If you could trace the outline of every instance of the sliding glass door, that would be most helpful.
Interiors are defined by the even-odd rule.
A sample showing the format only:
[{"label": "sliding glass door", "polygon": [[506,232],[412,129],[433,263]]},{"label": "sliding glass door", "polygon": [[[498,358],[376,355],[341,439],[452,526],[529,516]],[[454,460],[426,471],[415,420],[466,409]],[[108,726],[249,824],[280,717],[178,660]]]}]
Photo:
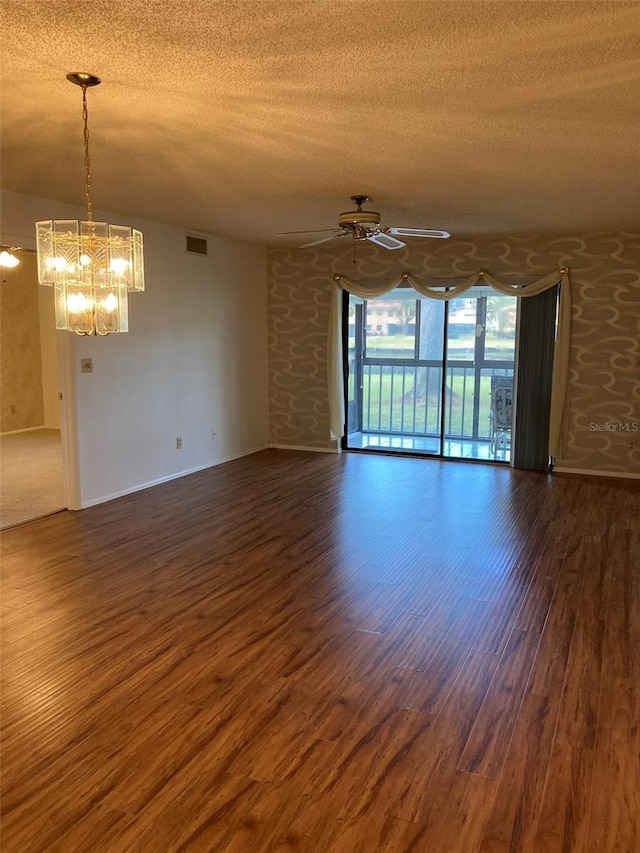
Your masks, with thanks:
[{"label": "sliding glass door", "polygon": [[[380,298],[365,301],[353,296],[348,297],[347,386],[348,417],[346,446],[352,448],[428,454],[441,456],[509,461],[511,445],[511,426],[504,419],[511,414],[517,311],[515,298],[496,294],[488,288],[479,287],[467,292],[464,297],[446,302],[423,297],[410,288],[400,288]],[[502,405],[498,413],[495,390],[499,386]]]}]

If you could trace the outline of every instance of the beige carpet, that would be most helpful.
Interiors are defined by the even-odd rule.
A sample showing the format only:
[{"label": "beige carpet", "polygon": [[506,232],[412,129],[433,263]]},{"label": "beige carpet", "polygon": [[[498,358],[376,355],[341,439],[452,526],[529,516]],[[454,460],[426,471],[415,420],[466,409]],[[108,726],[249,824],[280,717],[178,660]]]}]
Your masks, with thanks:
[{"label": "beige carpet", "polygon": [[44,428],[28,432],[0,435],[0,529],[8,527],[64,509],[60,431]]}]

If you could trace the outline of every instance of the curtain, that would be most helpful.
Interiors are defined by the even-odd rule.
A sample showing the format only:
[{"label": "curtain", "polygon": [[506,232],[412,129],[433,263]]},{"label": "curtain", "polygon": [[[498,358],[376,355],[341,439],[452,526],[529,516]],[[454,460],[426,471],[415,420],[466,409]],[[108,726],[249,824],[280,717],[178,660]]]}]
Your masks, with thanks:
[{"label": "curtain", "polygon": [[554,352],[549,430],[549,454],[554,457],[564,455],[568,422],[568,386],[571,304],[568,268],[562,267],[536,281],[522,285],[502,282],[486,271],[477,272],[446,290],[419,282],[410,274],[405,272],[388,283],[376,285],[352,281],[342,275],[334,275],[335,286],[331,302],[330,310],[327,371],[328,375],[331,438],[337,440],[343,436],[345,422],[341,333],[342,327],[342,289],[362,299],[372,299],[383,295],[402,285],[409,286],[425,297],[446,301],[460,296],[480,282],[485,282],[500,293],[521,298],[535,296],[555,286],[560,284],[560,297],[557,330]]},{"label": "curtain", "polygon": [[542,292],[536,297],[521,300],[519,315],[519,332],[517,344],[517,381],[513,412],[513,437],[511,455],[511,462],[514,468],[547,472],[549,465],[549,419],[551,404],[552,382],[559,289],[555,287]]}]

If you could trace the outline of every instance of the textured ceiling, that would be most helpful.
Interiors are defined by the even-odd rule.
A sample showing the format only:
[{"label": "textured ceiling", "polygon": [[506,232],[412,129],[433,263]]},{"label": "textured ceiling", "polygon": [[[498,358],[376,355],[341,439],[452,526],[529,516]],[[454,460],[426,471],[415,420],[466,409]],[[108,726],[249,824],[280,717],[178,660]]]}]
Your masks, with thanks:
[{"label": "textured ceiling", "polygon": [[601,228],[640,227],[640,2],[510,2],[335,0],[260,2],[253,0],[187,0],[180,2],[17,0],[2,3],[2,186],[8,189],[65,201],[83,202],[81,92],[65,80],[66,72],[79,69],[99,75],[104,83],[89,92],[93,194],[95,208],[278,245],[275,231],[332,227],[354,192],[368,193],[388,225],[446,229],[456,235],[529,232],[568,233]]}]

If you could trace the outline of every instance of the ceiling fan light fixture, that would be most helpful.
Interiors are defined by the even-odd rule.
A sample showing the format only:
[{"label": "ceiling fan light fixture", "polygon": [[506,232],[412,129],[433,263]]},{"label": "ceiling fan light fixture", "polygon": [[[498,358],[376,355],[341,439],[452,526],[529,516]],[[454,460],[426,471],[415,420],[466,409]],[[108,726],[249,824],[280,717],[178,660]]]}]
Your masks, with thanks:
[{"label": "ceiling fan light fixture", "polygon": [[7,268],[14,268],[20,264],[20,260],[14,253],[15,249],[12,247],[2,248],[0,252],[0,266]]},{"label": "ceiling fan light fixture", "polygon": [[128,331],[128,292],[145,290],[142,232],[133,228],[101,222],[94,222],[92,213],[88,118],[86,94],[87,88],[100,85],[100,78],[86,72],[69,72],[66,79],[82,88],[84,133],[85,192],[87,212],[86,221],[68,220],[43,220],[36,223],[39,284],[55,287],[54,305],[57,329],[73,331],[80,335],[102,335]]}]

